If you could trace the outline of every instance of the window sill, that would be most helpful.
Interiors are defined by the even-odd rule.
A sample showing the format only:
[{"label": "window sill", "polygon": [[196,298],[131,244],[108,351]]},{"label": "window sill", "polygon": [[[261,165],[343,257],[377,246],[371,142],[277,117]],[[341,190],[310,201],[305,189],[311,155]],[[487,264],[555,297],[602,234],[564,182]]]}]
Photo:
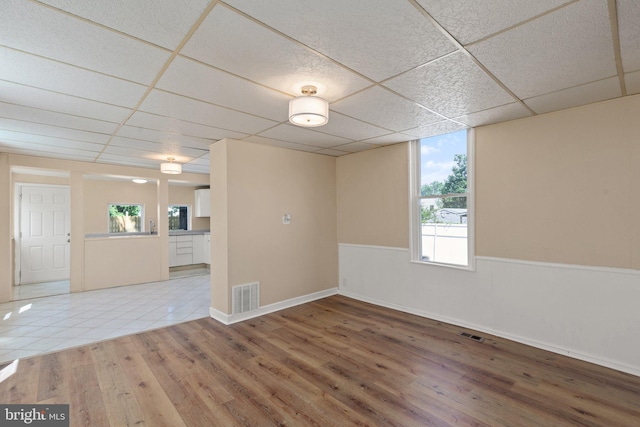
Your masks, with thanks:
[{"label": "window sill", "polygon": [[426,266],[441,267],[445,268],[458,270],[470,272],[475,272],[476,270],[475,266],[475,262],[470,263],[470,264],[465,266],[453,264],[442,263],[434,262],[430,262],[415,260],[411,260],[410,263],[420,265]]}]

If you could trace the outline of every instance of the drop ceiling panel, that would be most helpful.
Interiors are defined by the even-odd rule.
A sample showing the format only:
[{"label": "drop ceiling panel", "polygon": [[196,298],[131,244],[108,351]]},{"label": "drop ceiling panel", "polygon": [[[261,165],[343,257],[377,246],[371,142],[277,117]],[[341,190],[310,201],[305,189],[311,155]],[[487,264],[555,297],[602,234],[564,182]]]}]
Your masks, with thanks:
[{"label": "drop ceiling panel", "polygon": [[144,86],[94,72],[6,48],[0,47],[0,79],[61,93],[120,106],[127,107],[135,106],[146,90]]},{"label": "drop ceiling panel", "polygon": [[341,98],[369,85],[368,81],[293,41],[277,34],[221,5],[217,5],[186,45],[180,53],[250,80],[295,96],[299,96],[301,85],[314,84],[318,87],[318,95],[330,101]]},{"label": "drop ceiling panel", "polygon": [[[125,156],[129,157],[135,161],[140,161],[140,159],[147,159],[156,163],[162,161],[166,161],[166,155],[159,154],[157,151],[139,149],[132,147],[124,147],[112,145],[106,147],[103,153],[100,157],[100,159],[110,155]],[[187,162],[193,159],[193,157],[182,154],[179,151],[174,153],[167,153],[168,156],[174,157],[176,162],[181,163]]]},{"label": "drop ceiling panel", "polygon": [[105,134],[112,134],[116,129],[119,124],[97,120],[49,111],[41,109],[28,107],[0,102],[0,117],[14,119],[28,122],[45,124],[68,128],[97,132]]},{"label": "drop ceiling panel", "polygon": [[43,7],[34,2],[19,0],[4,0],[0,22],[0,39],[3,45],[48,58],[144,84],[151,83],[170,55],[169,51],[136,40],[114,31],[108,30],[86,21],[47,7]]},{"label": "drop ceiling panel", "polygon": [[640,71],[632,73],[625,74],[625,80],[627,92],[629,94],[635,94],[640,93]]},{"label": "drop ceiling panel", "polygon": [[617,11],[618,15],[620,44],[623,68],[625,73],[627,73],[640,70],[640,3],[636,0],[617,0]]},{"label": "drop ceiling panel", "polygon": [[417,138],[414,136],[403,133],[394,133],[382,136],[361,141],[368,144],[382,145],[386,145],[410,141]]},{"label": "drop ceiling panel", "polygon": [[64,150],[58,150],[54,147],[47,146],[43,146],[36,144],[21,144],[18,148],[6,145],[0,141],[0,151],[4,153],[42,157],[67,160],[75,160],[87,162],[92,162],[95,158],[95,154],[88,153],[87,155],[80,151],[74,152],[75,151],[67,152]]},{"label": "drop ceiling panel", "polygon": [[290,142],[273,139],[257,136],[251,136],[244,139],[244,141],[260,144],[274,146],[282,148],[291,149],[299,151],[312,152],[319,150],[322,147],[318,147]]},{"label": "drop ceiling panel", "polygon": [[353,140],[360,140],[388,134],[389,130],[381,128],[341,114],[334,111],[330,111],[329,116],[329,122],[325,125],[318,129],[325,133]]},{"label": "drop ceiling panel", "polygon": [[156,160],[148,158],[144,158],[140,157],[137,158],[126,155],[110,154],[102,154],[100,158],[96,159],[96,163],[100,163],[115,164],[127,166],[132,166],[156,169],[158,169],[159,171],[161,160]]},{"label": "drop ceiling panel", "polygon": [[537,113],[540,114],[561,109],[569,108],[590,103],[606,100],[620,96],[620,85],[618,77],[611,78],[543,95],[525,100],[525,103]]},{"label": "drop ceiling panel", "polygon": [[331,105],[331,109],[348,116],[394,131],[400,131],[441,121],[442,117],[432,113],[410,101],[380,87],[373,87],[337,102]]},{"label": "drop ceiling panel", "polygon": [[[442,34],[408,1],[360,0],[326,0],[321,2],[309,0],[291,2],[284,0],[264,2],[258,2],[250,0],[231,0],[226,2],[255,17],[259,20],[349,67],[377,81],[385,79],[436,58],[441,55],[454,51],[456,47]],[[274,6],[281,13],[273,13]]]},{"label": "drop ceiling panel", "polygon": [[129,126],[122,126],[117,133],[118,136],[150,141],[158,143],[173,143],[185,147],[204,149],[208,150],[209,145],[214,141],[207,139],[187,136],[171,133]]},{"label": "drop ceiling panel", "polygon": [[216,106],[200,101],[169,93],[158,90],[153,90],[138,109],[142,111],[194,122],[205,125],[217,127],[234,131],[250,133],[257,133],[278,124],[277,122]]},{"label": "drop ceiling panel", "polygon": [[98,154],[102,147],[95,144],[85,142],[61,140],[57,143],[53,143],[54,138],[44,138],[33,141],[15,140],[4,138],[5,132],[0,130],[0,145],[13,148],[40,151],[56,152],[60,154],[67,154],[88,157],[94,159]]},{"label": "drop ceiling panel", "polygon": [[[185,147],[175,143],[166,142],[160,143],[155,142],[138,140],[120,137],[114,137],[110,145],[105,151],[107,153],[114,154],[114,152],[109,149],[112,147],[117,147],[121,149],[130,149],[134,150],[132,156],[139,151],[154,152],[158,153],[158,158],[165,159],[168,157],[183,158],[193,158],[198,157],[208,151],[208,150]],[[118,154],[122,154],[120,151]]]},{"label": "drop ceiling panel", "polygon": [[351,142],[353,142],[348,139],[329,135],[312,130],[286,124],[282,124],[266,131],[260,133],[259,136],[303,144],[317,146],[315,147],[326,148]]},{"label": "drop ceiling panel", "polygon": [[129,125],[168,132],[208,139],[217,140],[227,137],[228,138],[240,139],[249,135],[247,134],[203,125],[164,116],[138,111],[126,122]]},{"label": "drop ceiling panel", "polygon": [[461,52],[457,52],[401,75],[384,83],[388,87],[404,96],[417,102],[429,109],[450,118],[461,115],[468,114],[512,102],[516,100],[510,95],[485,73],[465,54]]},{"label": "drop ceiling panel", "polygon": [[101,133],[91,132],[48,125],[5,118],[0,118],[0,129],[9,131],[39,135],[44,135],[59,138],[103,144],[108,141],[109,135]]},{"label": "drop ceiling panel", "polygon": [[607,1],[580,1],[484,41],[469,47],[470,52],[520,98],[528,98],[617,75],[616,70],[608,14]]},{"label": "drop ceiling panel", "polygon": [[97,2],[90,2],[71,0],[41,0],[42,2],[122,32],[164,47],[170,49],[175,49],[207,6],[210,0],[138,0],[134,1],[104,0]]},{"label": "drop ceiling panel", "polygon": [[212,103],[221,106],[277,121],[286,121],[288,117],[288,103],[291,97],[257,84],[184,57],[178,57],[172,63],[156,86],[161,89]]},{"label": "drop ceiling panel", "polygon": [[463,124],[452,121],[447,120],[432,124],[427,126],[405,131],[405,133],[413,136],[413,138],[411,139],[424,138],[453,132],[467,128],[467,126]]},{"label": "drop ceiling panel", "polygon": [[99,144],[90,142],[70,140],[59,138],[28,133],[11,131],[12,130],[0,130],[0,141],[11,142],[19,142],[32,143],[49,146],[70,148],[95,152],[99,152],[104,148],[104,144]]},{"label": "drop ceiling panel", "polygon": [[379,145],[374,144],[370,144],[362,142],[354,142],[351,143],[334,147],[336,150],[340,150],[345,152],[352,153],[364,151],[371,149],[379,148]]},{"label": "drop ceiling panel", "polygon": [[314,152],[315,154],[319,154],[331,156],[336,157],[341,156],[347,154],[347,152],[334,149],[322,149]]},{"label": "drop ceiling panel", "polygon": [[107,122],[119,123],[124,120],[131,110],[126,108],[115,106],[71,96],[0,80],[0,100],[7,102],[71,115],[103,120]]},{"label": "drop ceiling panel", "polygon": [[527,117],[534,115],[528,110],[528,109],[518,102],[519,103],[513,103],[466,115],[454,118],[457,121],[472,127],[480,126]]},{"label": "drop ceiling panel", "polygon": [[498,32],[534,17],[554,8],[570,2],[569,0],[549,0],[521,1],[516,3],[512,0],[484,0],[480,2],[476,0],[416,0],[423,7],[449,32],[460,42],[464,45]]}]

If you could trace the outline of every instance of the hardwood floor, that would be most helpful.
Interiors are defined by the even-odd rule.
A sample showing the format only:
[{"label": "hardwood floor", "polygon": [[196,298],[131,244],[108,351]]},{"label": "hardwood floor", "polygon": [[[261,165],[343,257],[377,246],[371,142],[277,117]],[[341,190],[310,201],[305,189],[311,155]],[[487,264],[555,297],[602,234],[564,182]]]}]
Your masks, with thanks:
[{"label": "hardwood floor", "polygon": [[0,403],[70,403],[71,425],[76,426],[329,426],[635,426],[640,425],[640,378],[491,336],[481,343],[460,336],[461,328],[336,296],[226,327],[209,318],[19,361],[18,372],[0,384]]}]

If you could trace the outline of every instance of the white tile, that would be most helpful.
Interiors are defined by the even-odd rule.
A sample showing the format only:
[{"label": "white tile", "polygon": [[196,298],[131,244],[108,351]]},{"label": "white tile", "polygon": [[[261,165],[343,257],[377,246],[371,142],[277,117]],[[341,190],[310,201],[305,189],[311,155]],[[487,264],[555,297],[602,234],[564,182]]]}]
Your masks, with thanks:
[{"label": "white tile", "polygon": [[[183,143],[167,141],[163,143],[118,137],[114,137],[111,142],[110,147],[114,147],[132,149],[154,153],[163,153],[162,160],[168,155],[174,155],[176,159],[180,158],[180,162],[188,161],[188,158],[197,157],[208,151],[208,145],[203,148],[191,148],[182,144]],[[108,148],[105,152],[117,154],[115,151],[109,151]]]},{"label": "white tile", "polygon": [[412,135],[417,138],[424,138],[449,133],[467,128],[467,126],[463,124],[452,121],[446,120],[444,121],[422,127],[420,127],[406,131],[406,133]]},{"label": "white tile", "polygon": [[457,52],[420,67],[388,81],[384,85],[429,109],[449,118],[479,111],[513,102],[515,99],[510,95],[482,70],[465,54],[461,52]]},{"label": "white tile", "polygon": [[509,104],[470,114],[453,118],[472,127],[474,127],[512,120],[532,116],[532,113],[519,103],[513,103]]},{"label": "white tile", "polygon": [[524,102],[538,114],[569,108],[621,96],[620,80],[616,76],[608,79],[582,85],[524,100]]},{"label": "white tile", "polygon": [[6,48],[0,46],[0,79],[74,96],[96,101],[104,102],[123,107],[134,107],[146,91],[145,86],[79,68]]},{"label": "white tile", "polygon": [[325,125],[318,129],[325,133],[353,140],[360,140],[384,135],[389,133],[389,130],[349,117],[334,111],[330,111],[329,116],[329,122]]},{"label": "white tile", "polygon": [[616,72],[608,14],[607,3],[599,1],[580,1],[547,15],[469,47],[470,52],[513,92],[522,99],[528,98],[613,76]]},{"label": "white tile", "polygon": [[21,120],[0,117],[0,129],[4,130],[37,135],[44,135],[51,137],[60,138],[70,140],[90,142],[98,144],[105,144],[109,139],[109,134],[73,129],[45,124],[34,123]]},{"label": "white tile", "polygon": [[167,48],[172,50],[176,48],[202,13],[209,2],[208,0],[138,0],[134,1],[104,0],[97,2],[80,2],[72,0],[43,0],[42,2],[120,31]]},{"label": "white tile", "polygon": [[175,143],[184,147],[195,148],[209,150],[209,145],[216,141],[215,140],[189,136],[187,136],[169,132],[130,126],[122,126],[117,133],[118,136],[161,143]]},{"label": "white tile", "polygon": [[321,2],[306,0],[292,2],[283,0],[264,2],[259,2],[248,0],[228,0],[229,4],[256,17],[260,21],[301,41],[312,48],[329,56],[341,63],[377,81],[387,78],[426,62],[455,49],[454,45],[444,36],[408,1],[362,0],[326,0]]},{"label": "white tile", "polygon": [[95,159],[95,155],[81,154],[84,152],[73,152],[73,150],[64,150],[67,152],[54,151],[51,147],[32,144],[22,143],[19,144],[21,148],[14,148],[4,143],[0,142],[0,147],[2,152],[8,154],[13,154],[24,155],[47,158],[69,160],[88,161],[92,161]]},{"label": "white tile", "polygon": [[178,57],[172,63],[155,87],[171,92],[201,100],[217,105],[244,112],[276,121],[288,121],[288,104],[291,97],[236,76],[184,57]]},{"label": "white tile", "polygon": [[335,157],[337,157],[348,154],[348,153],[349,152],[332,149],[323,149],[316,151],[313,153],[318,154],[325,155]]},{"label": "white tile", "polygon": [[299,151],[312,152],[322,148],[320,147],[316,147],[311,145],[307,145],[284,141],[267,138],[258,136],[250,136],[252,137],[245,138],[244,141],[254,143],[295,150]]},{"label": "white tile", "polygon": [[347,139],[325,134],[309,129],[287,124],[283,124],[263,132],[258,135],[263,137],[308,145],[313,145],[322,148],[327,148],[335,145],[339,145],[347,143],[352,141]]},{"label": "white tile", "polygon": [[354,153],[364,151],[371,149],[379,148],[379,145],[362,142],[356,142],[334,147],[336,150],[340,150],[349,153]]},{"label": "white tile", "polygon": [[76,18],[48,7],[44,7],[34,2],[27,2],[20,0],[3,0],[3,14],[0,14],[0,37],[3,45],[58,61],[144,84],[150,84],[164,65],[170,55],[169,51],[136,40],[116,32],[102,28],[85,20]]},{"label": "white tile", "polygon": [[318,95],[331,101],[345,96],[369,85],[368,81],[329,60],[274,32],[242,16],[218,3],[182,50],[182,54],[294,96],[298,96],[301,87],[306,84],[315,84],[318,88]]},{"label": "white tile", "polygon": [[640,3],[636,0],[619,0],[616,2],[617,6],[620,45],[623,68],[625,73],[628,73],[640,70]]},{"label": "white tile", "polygon": [[128,125],[150,129],[164,131],[183,135],[216,140],[227,138],[240,139],[249,135],[247,134],[199,124],[159,115],[138,111],[125,123]]},{"label": "white tile", "polygon": [[427,124],[441,121],[442,117],[432,113],[422,107],[387,90],[380,87],[373,87],[337,102],[331,105],[331,109],[348,116],[397,132]]},{"label": "white tile", "polygon": [[0,129],[0,144],[21,148],[38,150],[39,149],[56,151],[62,153],[74,153],[74,150],[80,150],[85,151],[85,155],[89,156],[101,151],[104,145],[95,143],[80,141],[74,141],[61,138],[54,138],[45,136],[26,133],[10,131]]},{"label": "white tile", "polygon": [[270,127],[274,126],[277,122],[216,106],[200,101],[157,90],[153,90],[141,105],[140,110],[183,120],[234,131],[257,133]]},{"label": "white tile", "polygon": [[410,141],[417,138],[416,137],[408,134],[402,133],[394,133],[379,137],[363,140],[362,142],[369,144],[384,145],[392,144]]},{"label": "white tile", "polygon": [[512,0],[484,0],[480,2],[473,0],[460,0],[456,1],[444,0],[417,0],[438,22],[461,43],[464,45],[510,27],[566,3],[568,0],[548,0],[524,1],[516,3]]},{"label": "white tile", "polygon": [[103,150],[103,155],[107,156],[108,155],[125,156],[137,161],[142,160],[148,161],[148,164],[157,164],[159,168],[160,162],[165,161],[169,157],[174,157],[177,163],[184,163],[190,161],[193,157],[186,154],[190,149],[172,146],[171,151],[165,152],[138,149],[133,147],[110,145]]}]

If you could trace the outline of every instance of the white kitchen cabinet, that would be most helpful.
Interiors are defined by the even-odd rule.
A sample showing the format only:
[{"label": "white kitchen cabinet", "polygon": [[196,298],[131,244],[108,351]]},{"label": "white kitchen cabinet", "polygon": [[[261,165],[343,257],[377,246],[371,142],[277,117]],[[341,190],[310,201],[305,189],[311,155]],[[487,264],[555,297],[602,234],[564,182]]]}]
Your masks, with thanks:
[{"label": "white kitchen cabinet", "polygon": [[193,214],[197,217],[210,217],[210,189],[199,189],[195,191],[195,214]]},{"label": "white kitchen cabinet", "polygon": [[178,265],[177,262],[177,253],[176,249],[177,243],[177,237],[175,236],[169,236],[169,267],[174,267]]},{"label": "white kitchen cabinet", "polygon": [[204,263],[204,235],[193,235],[193,255],[192,264],[199,264]]},{"label": "white kitchen cabinet", "polygon": [[203,251],[204,253],[204,260],[203,262],[210,265],[211,264],[210,249],[210,241],[211,237],[208,233],[203,235],[204,239],[203,245],[204,247]]},{"label": "white kitchen cabinet", "polygon": [[193,235],[177,235],[176,238],[176,257],[177,265],[188,265],[193,264]]}]

